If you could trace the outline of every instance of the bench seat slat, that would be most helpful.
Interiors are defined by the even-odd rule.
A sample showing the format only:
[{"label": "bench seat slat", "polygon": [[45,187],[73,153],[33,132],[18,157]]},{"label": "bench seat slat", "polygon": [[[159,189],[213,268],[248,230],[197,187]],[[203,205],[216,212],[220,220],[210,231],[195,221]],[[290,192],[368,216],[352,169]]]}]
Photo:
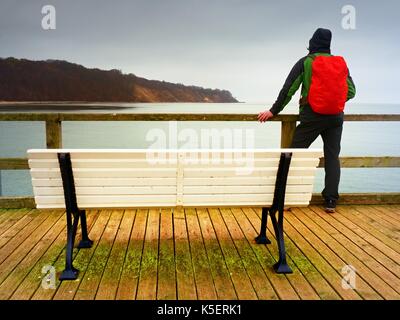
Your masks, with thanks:
[{"label": "bench seat slat", "polygon": [[[176,194],[176,186],[148,186],[120,187],[109,187],[97,186],[95,187],[76,187],[76,194],[79,195],[140,195],[150,194],[154,195],[163,194]],[[261,194],[274,193],[275,185],[262,185],[248,186],[244,187],[240,185],[236,186],[183,186],[183,194],[252,194]],[[61,187],[34,187],[34,194],[38,196],[47,196],[56,195],[63,196],[64,194],[63,188]],[[313,185],[309,184],[310,185],[291,185],[287,186],[286,191],[288,193],[295,193],[312,192]]]},{"label": "bench seat slat", "polygon": [[[240,185],[236,186],[184,186],[184,194],[188,195],[203,194],[273,194],[275,189],[275,185],[265,185],[257,186],[259,185],[251,186],[243,186]],[[303,193],[312,192],[313,185],[309,184],[310,185],[293,185],[287,186],[286,191],[287,194],[294,193]]]},{"label": "bench seat slat", "polygon": [[[162,178],[175,177],[177,173],[177,169],[167,169],[151,168],[135,169],[117,168],[99,169],[82,168],[74,170],[74,178],[112,178],[135,177],[153,177]],[[259,177],[276,177],[277,172],[277,168],[249,168],[249,172],[247,169],[238,167],[239,168],[188,168],[184,169],[184,177],[230,177],[234,176]],[[33,178],[61,178],[60,169],[31,169],[31,174]],[[301,168],[290,168],[289,173],[290,176],[314,176],[316,169],[315,167],[309,168],[299,167]]]},{"label": "bench seat slat", "polygon": [[[79,187],[90,186],[143,186],[176,185],[176,178],[165,178],[161,179],[155,178],[75,178],[75,186]],[[183,184],[187,186],[226,186],[235,185],[239,186],[260,185],[269,185],[274,186],[276,178],[272,176],[268,177],[249,177],[237,176],[235,177],[222,177],[210,179],[208,178],[183,178]],[[33,178],[32,183],[34,187],[62,187],[62,182],[61,178],[47,179]],[[292,185],[313,184],[314,180],[313,176],[296,177],[288,177],[287,185]]]},{"label": "bench seat slat", "polygon": [[[202,207],[203,206],[207,206],[207,204],[211,202],[224,203],[229,203],[237,201],[242,202],[262,202],[272,204],[274,193],[268,194],[212,194],[190,195],[183,195],[185,205],[189,205],[192,203],[203,203]],[[311,200],[311,193],[293,193],[291,194],[286,194],[285,199],[285,204],[290,204],[294,202],[305,202]]]},{"label": "bench seat slat", "polygon": [[[177,164],[168,162],[169,161],[154,163],[150,161],[139,159],[76,159],[72,161],[72,169],[87,168],[136,168],[175,168]],[[221,161],[217,163],[204,164],[200,162],[194,163],[187,163],[186,165],[192,168],[212,167],[219,168],[242,167],[248,165],[256,167],[277,167],[279,162],[279,158],[271,159],[247,159],[243,159],[228,161]],[[59,164],[57,159],[31,159],[28,161],[30,169],[41,169],[45,168],[50,169],[59,169]],[[291,167],[310,167],[315,166],[319,163],[319,159],[307,158],[298,158],[292,160]]]},{"label": "bench seat slat", "polygon": [[[152,202],[144,203],[137,203],[133,205],[130,203],[121,203],[115,204],[105,204],[99,207],[97,206],[92,206],[80,207],[83,209],[96,209],[100,208],[104,209],[111,208],[111,209],[142,208],[146,209],[151,208],[173,208],[177,207],[176,204],[166,203],[156,203]],[[240,202],[236,201],[234,202],[222,204],[217,202],[213,203],[210,202],[207,206],[208,209],[213,207],[218,208],[225,207],[229,208],[236,207],[261,207],[270,206],[272,203],[258,202]],[[66,207],[62,204],[54,205],[52,204],[37,204],[37,209],[63,209]],[[285,205],[285,208],[296,207],[306,207],[309,205],[309,201],[305,202],[293,202],[289,204]],[[199,203],[193,203],[189,205],[185,205],[186,208],[197,208],[203,206],[201,202]]]},{"label": "bench seat slat", "polygon": [[[276,177],[272,176],[265,177],[261,176],[237,176],[233,177],[217,177],[212,179],[205,177],[198,177],[184,178],[184,185],[191,186],[207,186],[220,185],[224,186],[235,185],[239,186],[258,185],[270,185],[275,186]],[[314,180],[314,176],[290,176],[288,178],[287,185],[313,184]]]},{"label": "bench seat slat", "polygon": [[[176,195],[159,195],[155,197],[152,195],[125,196],[104,195],[100,196],[77,196],[78,206],[81,208],[100,208],[112,206],[122,206],[133,207],[151,203],[156,206],[161,204],[171,206],[176,206]],[[219,203],[223,205],[242,203],[265,205],[271,205],[273,198],[273,194],[225,194],[221,195],[210,194],[206,195],[183,195],[183,199],[185,206],[189,206],[194,205],[203,207],[207,207],[214,203]],[[38,206],[47,205],[51,205],[55,208],[65,208],[64,196],[35,196],[35,200]],[[310,193],[299,193],[297,194],[287,194],[285,198],[285,204],[289,206],[295,203],[307,203],[311,198]]]},{"label": "bench seat slat", "polygon": [[[27,151],[29,159],[57,159],[57,152],[71,153],[71,160],[78,159],[146,159],[150,152],[158,152],[163,155],[167,153],[172,156],[176,156],[177,154],[194,155],[202,156],[207,155],[211,158],[214,154],[232,154],[238,151],[234,149],[217,149],[207,150],[203,149],[169,150],[135,149],[31,149]],[[293,155],[293,159],[298,157],[317,158],[321,156],[321,150],[317,149],[245,149],[238,153],[242,155],[251,154],[256,158],[279,158],[282,152],[291,152]]]},{"label": "bench seat slat", "polygon": [[[75,186],[151,186],[172,185],[176,185],[176,177],[172,178],[165,178],[161,179],[157,178],[79,178],[75,179]],[[62,187],[63,184],[61,178],[52,178],[54,179],[46,178],[33,178],[32,183],[34,187],[43,187],[47,186],[52,187]]]},{"label": "bench seat slat", "polygon": [[[121,187],[104,187],[100,186],[92,187],[76,187],[76,194],[79,195],[142,195],[149,194],[153,195],[164,194],[176,194],[176,186],[172,185],[173,186],[143,186]],[[62,187],[34,187],[34,194],[39,196],[54,195],[58,195],[63,196],[64,192]]]},{"label": "bench seat slat", "polygon": [[[250,169],[250,171],[242,171],[243,167],[239,167],[235,168],[184,168],[184,177],[224,177],[229,176],[229,177],[237,175],[238,176],[266,177],[271,176],[275,178],[277,173],[277,167],[257,168]],[[314,176],[316,169],[312,167],[306,168],[302,167],[296,168],[291,167],[289,170],[289,176]]]},{"label": "bench seat slat", "polygon": [[[107,203],[91,205],[84,205],[80,204],[80,209],[95,209],[102,208],[100,209],[115,208],[121,209],[132,208],[161,208],[159,207],[168,208],[172,208],[176,207],[176,203],[168,202],[149,202],[127,203],[120,202],[118,203]],[[58,204],[48,203],[50,204],[37,203],[37,209],[65,209],[65,204]]]},{"label": "bench seat slat", "polygon": [[[77,169],[73,171],[74,178],[122,178],[126,177],[149,178],[167,178],[176,177],[177,169],[142,168],[144,169],[103,169]],[[61,174],[59,169],[31,169],[31,173],[32,177],[37,178],[61,178]]]},{"label": "bench seat slat", "polygon": [[[96,207],[100,207],[107,203],[113,204],[124,203],[129,203],[133,205],[140,203],[148,203],[152,202],[157,203],[168,203],[171,205],[176,205],[176,195],[174,194],[165,195],[162,194],[157,196],[151,195],[89,195],[91,196],[85,195],[77,196],[78,206],[82,208],[88,206]],[[35,196],[35,201],[41,204],[45,204],[64,205],[64,198],[63,194],[58,196]]]}]

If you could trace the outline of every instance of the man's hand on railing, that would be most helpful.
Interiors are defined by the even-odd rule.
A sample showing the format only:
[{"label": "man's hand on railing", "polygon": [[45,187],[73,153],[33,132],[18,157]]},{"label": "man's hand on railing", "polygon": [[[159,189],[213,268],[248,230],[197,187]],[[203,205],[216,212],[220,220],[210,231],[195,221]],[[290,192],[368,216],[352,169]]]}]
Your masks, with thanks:
[{"label": "man's hand on railing", "polygon": [[267,111],[266,111],[259,113],[258,118],[259,122],[263,123],[264,122],[265,122],[274,116],[268,109]]}]

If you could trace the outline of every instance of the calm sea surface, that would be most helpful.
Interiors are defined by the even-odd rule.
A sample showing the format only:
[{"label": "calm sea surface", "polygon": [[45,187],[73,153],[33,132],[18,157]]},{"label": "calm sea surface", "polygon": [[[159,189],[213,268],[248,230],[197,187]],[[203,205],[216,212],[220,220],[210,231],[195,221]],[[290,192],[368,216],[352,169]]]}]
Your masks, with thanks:
[{"label": "calm sea surface", "polygon": [[[180,122],[176,123],[162,122],[63,122],[63,147],[68,148],[147,148],[165,139],[167,147],[175,147],[169,142],[171,132],[177,132],[178,136],[177,147],[200,147],[206,143],[201,135],[206,130],[216,129],[221,134],[232,134],[232,144],[250,148],[278,148],[280,144],[280,123],[276,122],[262,124],[254,122]],[[342,156],[400,156],[400,122],[345,122],[342,143]],[[81,112],[146,113],[166,112],[179,113],[254,113],[265,109],[264,105],[243,103],[237,104],[164,103],[162,104],[123,104],[123,108],[100,108],[68,109],[64,107],[57,108],[56,112]],[[27,148],[45,148],[45,127],[43,122],[0,122],[0,157],[25,157]],[[400,192],[400,168],[387,168],[382,169],[343,169],[340,190],[344,192]],[[0,170],[1,191],[2,195],[32,195],[32,190],[28,170]],[[365,114],[400,114],[400,105],[368,104],[350,105],[346,107],[346,113]],[[5,109],[0,106],[0,112],[53,112],[39,106],[32,109]],[[323,169],[319,169],[314,192],[320,192],[323,187]],[[289,105],[283,113],[298,113],[296,105]],[[228,141],[221,138],[220,147],[230,147]],[[319,137],[312,147],[322,147],[322,142]]]}]

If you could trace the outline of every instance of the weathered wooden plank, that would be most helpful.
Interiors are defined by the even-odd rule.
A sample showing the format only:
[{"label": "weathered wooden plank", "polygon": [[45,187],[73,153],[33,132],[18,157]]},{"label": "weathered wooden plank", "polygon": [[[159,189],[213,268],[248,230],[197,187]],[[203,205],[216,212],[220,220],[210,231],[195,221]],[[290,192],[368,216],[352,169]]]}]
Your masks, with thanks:
[{"label": "weathered wooden plank", "polygon": [[234,216],[238,222],[243,233],[250,245],[265,273],[280,300],[281,299],[299,300],[299,296],[291,285],[286,276],[276,274],[271,266],[276,262],[270,252],[268,246],[255,244],[254,238],[257,234],[256,228],[259,228],[260,221],[258,217],[251,208],[240,208],[232,210]]},{"label": "weathered wooden plank", "polygon": [[157,292],[157,300],[176,300],[176,274],[174,245],[173,224],[173,218],[171,209],[162,209],[160,217],[160,225],[159,258]]},{"label": "weathered wooden plank", "polygon": [[34,242],[34,246],[29,252],[15,267],[9,274],[7,278],[1,283],[0,288],[0,300],[9,299],[20,283],[31,270],[40,259],[44,253],[48,250],[50,246],[64,228],[65,226],[65,222],[63,218],[59,217],[55,224],[50,228],[40,241]]},{"label": "weathered wooden plank", "polygon": [[197,300],[196,285],[192,261],[192,257],[191,255],[186,220],[184,210],[181,206],[174,210],[173,215],[174,235],[175,255],[177,290],[177,299],[182,300]]},{"label": "weathered wooden plank", "polygon": [[[258,121],[258,114],[248,113],[241,114],[237,113],[146,113],[115,113],[111,112],[95,113],[46,113],[24,112],[18,113],[4,112],[0,112],[0,121],[42,121],[59,119],[62,121]],[[343,117],[345,121],[400,121],[400,114],[347,114]],[[292,114],[280,114],[268,121],[299,121],[298,115]],[[59,108],[60,104],[47,103],[42,105],[51,108]],[[117,106],[108,104],[104,105],[98,104],[91,104],[92,107],[100,106],[114,108]],[[81,104],[63,104],[63,106],[73,105],[75,107],[85,107],[86,103]],[[28,107],[33,106],[30,104],[19,104],[18,107]],[[12,104],[8,104],[3,107],[12,107]]]},{"label": "weathered wooden plank", "polygon": [[363,206],[361,210],[362,214],[366,214],[369,218],[374,220],[377,223],[388,229],[396,235],[397,237],[400,236],[400,229],[398,226],[400,222],[400,221],[396,219],[376,208],[372,206]]},{"label": "weathered wooden plank", "polygon": [[[9,235],[5,234],[10,228],[13,228],[20,223],[18,221],[25,220],[28,215],[28,214],[31,209],[15,209],[13,210],[9,210],[9,213],[0,215],[0,239],[4,237],[9,238]],[[0,244],[0,249],[2,245]],[[1,239],[0,242],[1,243]]]},{"label": "weathered wooden plank", "polygon": [[382,216],[386,218],[387,217],[394,220],[396,225],[398,225],[399,222],[400,224],[400,209],[397,209],[396,206],[388,206],[376,205],[371,207],[382,213]]},{"label": "weathered wooden plank", "polygon": [[95,299],[98,300],[111,300],[115,299],[118,288],[119,279],[121,275],[124,262],[129,241],[130,234],[135,217],[136,210],[125,210],[123,216],[119,229],[112,247],[111,252],[104,270],[102,278],[99,285]]},{"label": "weathered wooden plank", "polygon": [[[398,226],[399,222],[396,220],[388,221],[382,218],[379,214],[380,212],[375,210],[369,206],[361,206],[351,207],[351,205],[348,209],[352,210],[352,214],[360,219],[366,223],[370,226],[379,231],[391,239],[399,242],[400,247],[400,230]],[[390,220],[390,217],[385,218]]]},{"label": "weathered wooden plank", "polygon": [[378,240],[355,225],[350,221],[345,219],[341,219],[340,215],[327,215],[321,207],[311,206],[310,208],[319,216],[335,228],[338,232],[343,234],[349,239],[356,244],[363,250],[375,258],[380,263],[387,266],[396,276],[400,277],[400,266],[398,262],[400,258],[395,252],[383,244]]},{"label": "weathered wooden plank", "polygon": [[[400,288],[400,278],[390,271],[389,266],[380,263],[370,255],[364,251],[349,239],[335,229],[309,208],[296,209],[301,211],[304,214],[301,219],[304,224],[313,229],[319,230],[319,237],[325,242],[334,242],[335,239],[342,247],[337,251],[340,256],[343,257],[342,251],[347,249],[347,251],[354,255],[357,259],[361,261],[370,269],[380,277],[381,281],[385,282],[396,291],[399,292]],[[379,289],[380,285],[374,287],[383,297],[386,293],[385,291],[383,295]],[[374,285],[369,279],[365,279],[370,284]],[[297,215],[295,211],[293,215]],[[352,265],[352,262],[348,263]]]},{"label": "weathered wooden plank", "polygon": [[[10,211],[7,215],[3,214],[0,211],[0,237],[1,239],[1,234],[5,232],[5,231],[16,223],[19,219],[18,220],[17,210],[12,210],[14,211]],[[23,218],[24,216],[25,215],[20,215],[20,218]]]},{"label": "weathered wooden plank", "polygon": [[316,249],[304,238],[302,234],[295,229],[290,223],[286,223],[284,227],[286,234],[299,248],[310,260],[317,269],[325,278],[329,283],[342,298],[343,299],[352,299],[357,300],[362,298],[354,291],[349,290],[345,290],[341,285],[342,277],[336,269],[330,263],[330,259],[334,259],[335,257],[331,252],[322,246]]},{"label": "weathered wooden plank", "polygon": [[[292,286],[299,295],[301,299],[312,300],[319,300],[320,298],[316,292],[310,284],[299,270],[290,257],[288,255],[288,261],[293,267],[293,271],[294,273],[287,277]],[[234,218],[237,223],[237,227],[241,230],[242,225],[248,223],[246,216],[244,215],[241,208],[232,208],[231,210]],[[253,248],[255,246],[261,247],[257,245],[254,240],[255,233],[253,228],[253,236],[251,240],[244,238],[246,240],[236,239],[232,234],[232,236],[236,243],[237,240],[246,241],[248,245],[248,249],[250,249],[257,260],[259,259]],[[269,274],[267,278],[269,282],[272,282],[271,278],[278,277],[285,278],[279,275],[278,275],[271,270],[271,264],[268,268]],[[254,276],[250,276],[253,282],[258,283],[258,280],[253,280]],[[231,223],[228,227],[229,230],[233,230]],[[269,235],[270,238],[273,242],[273,236]],[[256,262],[250,264],[251,266],[256,264]],[[257,294],[259,297],[259,291],[257,288]],[[269,248],[273,247],[273,245],[268,245]],[[276,298],[280,297],[275,293]],[[259,261],[258,264],[263,269]],[[247,255],[251,255],[250,251]],[[223,215],[224,220],[226,215]],[[244,237],[243,231],[241,231],[242,234]],[[266,260],[263,257],[262,260]],[[253,286],[257,286],[254,283]]]},{"label": "weathered wooden plank", "polygon": [[[340,157],[340,163],[342,168],[396,168],[400,167],[400,157],[387,156],[385,157]],[[325,162],[325,158],[320,159],[319,167],[323,169]]]},{"label": "weathered wooden plank", "polygon": [[11,216],[15,214],[16,213],[22,209],[4,209],[0,208],[0,226],[3,222],[7,222]]},{"label": "weathered wooden plank", "polygon": [[160,215],[159,209],[150,209],[148,219],[146,230],[145,240],[140,270],[140,275],[137,292],[136,299],[141,300],[155,300],[157,297],[157,281],[159,257],[158,254],[158,247]]},{"label": "weathered wooden plank", "polygon": [[[271,281],[276,278],[279,279],[285,279],[291,289],[296,295],[296,299],[316,299],[313,292],[301,277],[302,274],[309,284],[315,291],[318,295],[320,299],[333,300],[341,299],[340,297],[331,286],[324,277],[311,262],[309,257],[306,256],[286,234],[285,236],[285,243],[287,251],[287,260],[294,273],[289,275],[277,275],[271,266],[277,261],[275,260],[267,266],[272,270],[272,276],[270,276]],[[258,231],[260,226],[261,210],[243,209],[256,230]],[[278,257],[279,255],[276,242],[267,246],[272,257]],[[292,299],[284,289],[284,286],[277,291],[281,299]],[[268,229],[268,235],[272,241],[274,232],[270,226]],[[304,288],[308,291],[303,292]]]},{"label": "weathered wooden plank", "polygon": [[6,209],[23,208],[36,208],[34,200],[35,199],[31,196],[17,196],[19,197],[11,196],[13,197],[7,196],[0,196],[0,208]]},{"label": "weathered wooden plank", "polygon": [[[197,296],[198,300],[213,300],[217,299],[217,294],[216,289],[214,286],[212,269],[211,267],[214,262],[209,261],[207,254],[196,211],[195,209],[184,209],[185,216],[187,225],[188,239],[190,247],[190,251],[192,260],[191,262],[193,269],[195,280]],[[226,283],[231,293],[229,297],[236,297],[231,281]],[[222,291],[219,299],[223,299],[220,297],[227,297]]]},{"label": "weathered wooden plank", "polygon": [[[27,234],[26,234],[22,243],[19,241],[22,239],[18,239],[18,247],[14,247],[14,242],[12,246],[4,246],[1,251],[0,255],[2,263],[0,265],[0,283],[3,282],[10,272],[12,270],[22,261],[29,252],[42,238],[53,226],[60,218],[61,214],[59,213],[52,213],[46,217],[46,218],[33,232],[29,232],[29,228],[26,228]],[[13,246],[14,248],[12,252],[9,251]],[[30,227],[33,223],[27,226]]]},{"label": "weathered wooden plank", "polygon": [[[340,195],[340,204],[343,205],[383,205],[383,204],[387,205],[396,204],[400,203],[400,193],[395,193],[397,192],[392,193],[386,192],[388,193],[344,193]],[[324,198],[319,194],[313,194],[310,204],[313,205],[320,205],[324,204]]]},{"label": "weathered wooden plank", "polygon": [[397,214],[395,215],[400,215],[400,206],[399,204],[395,204],[392,206],[388,206],[387,209],[394,212],[395,213]]},{"label": "weathered wooden plank", "polygon": [[296,122],[294,121],[282,121],[281,124],[281,148],[290,148],[294,135],[296,128]]},{"label": "weathered wooden plank", "polygon": [[0,170],[25,170],[29,169],[28,160],[27,158],[0,158]]},{"label": "weathered wooden plank", "polygon": [[48,149],[57,149],[62,147],[62,131],[61,120],[55,119],[57,120],[47,120],[45,125],[46,129],[46,145]]},{"label": "weathered wooden plank", "polygon": [[215,289],[219,300],[236,300],[238,297],[234,287],[230,273],[226,265],[222,251],[214,230],[213,225],[208,214],[207,209],[198,209],[196,212],[207,254],[208,260],[210,264],[211,274],[213,278]]},{"label": "weathered wooden plank", "polygon": [[36,228],[48,217],[54,213],[47,210],[47,212],[42,212],[37,210],[33,210],[24,218],[23,218],[12,227],[8,230],[7,234],[3,234],[3,236],[0,240],[0,264],[25,241]]},{"label": "weathered wooden plank", "polygon": [[107,263],[119,227],[123,216],[123,210],[116,210],[112,212],[106,228],[98,244],[90,262],[87,268],[84,276],[81,281],[78,289],[73,300],[90,300],[94,299]]},{"label": "weathered wooden plank", "polygon": [[365,221],[365,219],[362,214],[360,215],[355,214],[356,208],[358,207],[354,207],[348,208],[346,205],[346,208],[340,206],[337,211],[340,213],[341,218],[350,221],[357,226],[367,232],[378,240],[385,245],[390,248],[400,256],[400,244],[387,235],[376,228],[376,224],[373,226]]},{"label": "weathered wooden plank", "polygon": [[55,120],[59,119],[59,115],[56,113],[38,113],[34,112],[30,113],[29,112],[25,113],[19,113],[15,112],[15,113],[0,112],[0,121],[40,121]]},{"label": "weathered wooden plank", "polygon": [[294,209],[292,214],[285,215],[290,224],[300,232],[306,240],[322,253],[333,267],[340,273],[343,267],[347,265],[351,265],[355,267],[357,271],[356,286],[355,290],[365,299],[372,300],[379,300],[383,298],[388,299],[396,299],[400,298],[399,294],[364,264],[361,260],[346,249],[326,232],[319,227],[311,220],[304,216],[303,212],[300,210],[301,220],[305,220],[307,224],[303,223],[295,216],[299,213],[298,209]]},{"label": "weathered wooden plank", "polygon": [[121,300],[132,300],[136,298],[138,283],[140,272],[141,261],[143,254],[144,241],[146,230],[148,215],[148,209],[139,209],[136,213],[135,219],[129,241],[129,245],[127,250],[122,272],[117,292],[116,299]]},{"label": "weathered wooden plank", "polygon": [[[38,286],[30,298],[30,300],[52,300],[57,292],[58,288],[62,285],[58,278],[62,270],[64,269],[65,265],[65,258],[66,252],[65,247],[65,243],[64,241],[64,246],[61,253],[58,256],[54,262],[53,265],[56,271],[56,290],[51,290],[47,289],[42,286]],[[78,282],[76,279],[75,281],[71,281],[72,283],[76,283],[78,286]]]},{"label": "weathered wooden plank", "polygon": [[230,235],[221,217],[219,209],[209,209],[208,211],[219,243],[224,256],[224,259],[231,276],[237,295],[240,300],[249,300],[256,299],[257,295],[255,291],[241,259],[233,243]]},{"label": "weathered wooden plank", "polygon": [[345,114],[344,119],[346,121],[380,121],[378,122],[385,121],[400,121],[400,114]]},{"label": "weathered wooden plank", "polygon": [[[89,232],[89,238],[94,241],[94,245],[90,248],[83,249],[78,251],[75,248],[74,262],[73,260],[74,265],[80,272],[76,281],[66,281],[60,282],[57,278],[57,289],[55,293],[53,293],[48,290],[43,290],[40,286],[31,298],[35,300],[46,300],[50,299],[61,300],[72,300],[74,297],[82,280],[86,275],[86,271],[93,256],[110,218],[111,212],[112,211],[106,210],[96,211],[98,216]],[[65,250],[61,253],[54,264],[57,271],[63,271],[65,264]]]},{"label": "weathered wooden plank", "polygon": [[26,213],[30,211],[30,209],[28,208],[20,208],[6,209],[0,208],[0,225],[4,222],[6,222],[11,219],[13,219],[12,216],[16,217],[15,215],[21,212],[20,217],[23,217]]},{"label": "weathered wooden plank", "polygon": [[[30,299],[37,289],[41,286],[41,282],[44,276],[42,270],[43,266],[53,266],[60,257],[65,258],[65,256],[63,255],[66,242],[66,224],[64,219],[64,228],[53,243],[49,247],[44,254],[40,259],[32,268],[27,276],[23,280],[13,294],[10,299],[13,300],[26,300]],[[90,231],[92,227],[98,216],[98,211],[87,211],[87,220],[88,230]],[[57,278],[56,279],[56,288],[50,288],[45,291],[55,292],[57,288]],[[59,281],[58,285],[60,285]]]},{"label": "weathered wooden plank", "polygon": [[[62,121],[257,121],[258,114],[235,114],[231,113],[227,114],[209,113],[113,113],[109,112],[99,113],[31,113],[27,112],[21,113],[14,113],[0,112],[0,121],[53,121],[58,119]],[[299,117],[296,115],[278,115],[269,121],[296,121]]]},{"label": "weathered wooden plank", "polygon": [[[231,237],[232,241],[236,248],[240,257],[241,262],[247,273],[258,298],[264,300],[279,299],[271,284],[264,272],[257,258],[234,217],[230,209],[221,209],[221,216]],[[220,223],[220,221],[215,221],[215,223]]]}]

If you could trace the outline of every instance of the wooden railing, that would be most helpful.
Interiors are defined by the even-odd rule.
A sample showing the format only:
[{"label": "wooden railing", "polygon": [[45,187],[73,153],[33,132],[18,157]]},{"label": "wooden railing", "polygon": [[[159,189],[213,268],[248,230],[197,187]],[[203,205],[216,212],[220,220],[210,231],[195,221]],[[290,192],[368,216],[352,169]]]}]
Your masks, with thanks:
[{"label": "wooden railing", "polygon": [[[221,114],[211,113],[207,114],[197,113],[114,113],[110,112],[102,113],[31,113],[27,112],[21,113],[4,113],[0,112],[0,121],[44,121],[46,125],[46,144],[47,148],[62,148],[62,122],[67,121],[224,121],[257,121],[257,114]],[[342,157],[340,160],[343,168],[395,168],[400,167],[400,156],[361,157]],[[298,115],[279,115],[270,120],[281,122],[281,147],[286,148],[290,146],[298,119]],[[386,114],[382,115],[372,114],[353,114],[349,115],[345,115],[345,121],[400,121],[400,114]],[[357,203],[359,199],[365,199],[368,195],[374,198],[376,202],[384,201],[400,203],[400,193],[385,193],[372,195],[366,194],[355,194],[347,195],[349,202]],[[28,169],[28,163],[26,158],[0,158],[0,170],[15,170]],[[319,167],[323,167],[324,159],[321,159]],[[2,207],[1,196],[0,198],[0,208]],[[0,196],[1,194],[1,180],[0,182]],[[316,196],[317,202],[321,200]],[[76,107],[80,105],[73,104]]]}]

